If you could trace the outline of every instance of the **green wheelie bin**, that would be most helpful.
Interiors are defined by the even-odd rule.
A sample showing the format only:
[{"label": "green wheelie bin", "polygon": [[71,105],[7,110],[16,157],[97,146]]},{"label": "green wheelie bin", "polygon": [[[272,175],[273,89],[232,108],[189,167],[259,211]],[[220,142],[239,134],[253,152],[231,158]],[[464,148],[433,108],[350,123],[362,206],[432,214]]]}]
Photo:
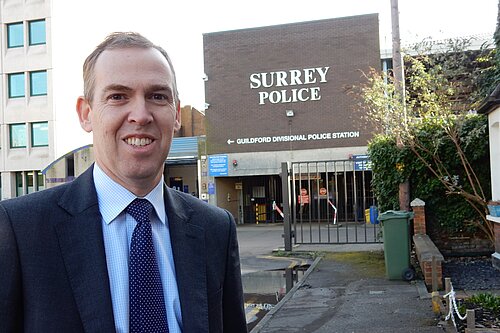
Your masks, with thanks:
[{"label": "green wheelie bin", "polygon": [[414,216],[413,212],[399,211],[389,210],[379,215],[379,220],[382,226],[382,230],[384,245],[384,253],[387,278],[391,280],[404,280],[409,281],[415,278],[415,272],[410,263],[410,238],[409,229],[410,221]]}]

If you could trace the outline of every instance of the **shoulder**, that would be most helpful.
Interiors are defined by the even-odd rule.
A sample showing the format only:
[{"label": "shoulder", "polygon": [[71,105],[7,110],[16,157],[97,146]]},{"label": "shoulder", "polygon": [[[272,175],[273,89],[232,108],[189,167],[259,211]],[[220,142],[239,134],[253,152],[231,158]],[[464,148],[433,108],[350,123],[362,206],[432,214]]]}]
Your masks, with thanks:
[{"label": "shoulder", "polygon": [[61,212],[72,213],[76,211],[80,211],[89,206],[97,203],[97,201],[91,172],[85,172],[73,181],[51,188],[14,198],[0,201],[0,210],[8,214],[9,217],[33,217],[39,219],[48,215],[60,214]]},{"label": "shoulder", "polygon": [[31,210],[36,209],[39,207],[47,207],[51,205],[51,203],[56,203],[61,196],[66,190],[70,184],[64,184],[53,188],[47,189],[41,191],[28,194],[18,197],[4,200],[0,201],[0,206],[7,210],[20,209],[26,209]]}]

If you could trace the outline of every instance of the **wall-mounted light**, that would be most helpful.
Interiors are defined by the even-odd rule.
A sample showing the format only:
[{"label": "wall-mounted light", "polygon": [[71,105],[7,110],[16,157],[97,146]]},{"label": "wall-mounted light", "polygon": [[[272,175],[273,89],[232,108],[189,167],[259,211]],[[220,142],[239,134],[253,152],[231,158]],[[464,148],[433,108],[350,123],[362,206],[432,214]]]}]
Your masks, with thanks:
[{"label": "wall-mounted light", "polygon": [[209,80],[208,79],[208,78],[207,74],[204,73],[203,77],[202,75],[202,80],[205,81]]},{"label": "wall-mounted light", "polygon": [[205,109],[208,109],[210,105],[209,103],[205,103],[204,105]]},{"label": "wall-mounted light", "polygon": [[294,117],[294,111],[292,110],[286,110],[286,116],[289,117]]}]

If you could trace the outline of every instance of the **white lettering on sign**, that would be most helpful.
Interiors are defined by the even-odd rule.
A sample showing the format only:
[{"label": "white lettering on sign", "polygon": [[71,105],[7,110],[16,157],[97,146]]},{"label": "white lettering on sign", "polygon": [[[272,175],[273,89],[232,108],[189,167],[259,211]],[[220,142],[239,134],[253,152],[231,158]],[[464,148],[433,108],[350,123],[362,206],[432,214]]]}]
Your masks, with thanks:
[{"label": "white lettering on sign", "polygon": [[[250,88],[253,89],[279,87],[285,87],[301,85],[309,85],[314,84],[327,83],[327,74],[330,68],[331,67],[322,67],[299,69],[294,69],[287,71],[266,72],[258,73],[254,73],[250,75]],[[271,91],[261,91],[258,93],[259,97],[259,104],[263,105],[268,102],[272,104],[301,102],[312,101],[317,101],[321,99],[320,90],[319,86],[311,87],[285,89],[279,89]]]},{"label": "white lettering on sign", "polygon": [[305,141],[326,140],[339,139],[356,138],[360,136],[359,131],[347,131],[343,132],[337,132],[315,133],[306,134],[286,135],[267,137],[238,138],[234,140],[230,139],[226,141],[228,145],[235,143],[239,145],[250,144],[260,144],[282,142]]}]

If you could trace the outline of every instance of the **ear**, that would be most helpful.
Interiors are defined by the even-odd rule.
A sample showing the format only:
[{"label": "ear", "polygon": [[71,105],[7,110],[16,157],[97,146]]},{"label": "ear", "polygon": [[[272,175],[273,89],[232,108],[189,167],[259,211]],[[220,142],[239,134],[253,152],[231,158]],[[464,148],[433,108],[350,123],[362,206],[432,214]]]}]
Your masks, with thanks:
[{"label": "ear", "polygon": [[180,100],[177,104],[175,116],[174,131],[175,132],[179,131],[181,127],[181,115]]},{"label": "ear", "polygon": [[92,131],[92,127],[91,116],[92,112],[90,104],[85,97],[81,96],[77,99],[76,109],[79,119],[81,127],[85,130],[85,131],[90,133]]}]

